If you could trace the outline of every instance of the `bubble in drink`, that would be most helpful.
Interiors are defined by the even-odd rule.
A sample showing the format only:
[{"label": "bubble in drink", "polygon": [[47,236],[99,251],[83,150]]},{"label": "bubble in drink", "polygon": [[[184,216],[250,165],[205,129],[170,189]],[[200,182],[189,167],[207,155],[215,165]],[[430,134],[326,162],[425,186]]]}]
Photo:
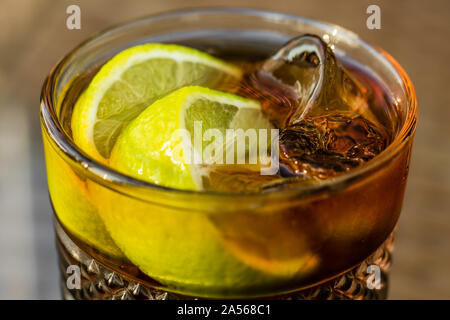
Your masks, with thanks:
[{"label": "bubble in drink", "polygon": [[336,113],[308,118],[288,127],[282,131],[280,139],[281,150],[280,161],[295,175],[325,179],[354,168],[371,159],[382,151],[388,144],[387,136],[382,128],[378,128],[371,122],[359,115],[348,116],[343,114]]}]

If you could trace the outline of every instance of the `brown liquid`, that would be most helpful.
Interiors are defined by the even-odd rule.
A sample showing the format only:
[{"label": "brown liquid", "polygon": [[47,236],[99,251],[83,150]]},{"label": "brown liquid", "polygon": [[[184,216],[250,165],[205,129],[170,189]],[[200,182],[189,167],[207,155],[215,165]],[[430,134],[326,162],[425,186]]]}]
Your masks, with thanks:
[{"label": "brown liquid", "polygon": [[[224,240],[237,256],[269,263],[273,260],[278,262],[304,255],[303,243],[307,243],[319,264],[308,277],[289,284],[280,284],[280,287],[263,288],[265,296],[269,292],[276,294],[312,285],[333,277],[362,262],[381,245],[392,231],[399,215],[406,180],[408,156],[406,148],[393,162],[375,175],[366,177],[358,183],[347,188],[333,190],[325,196],[306,203],[294,202],[273,212],[265,208],[241,213],[231,220],[227,214],[211,216],[211,220],[223,236]],[[322,116],[307,118],[294,125],[285,125],[284,116],[290,113],[294,103],[291,97],[275,86],[270,87],[270,91],[264,92],[254,86],[252,75],[266,55],[257,58],[250,52],[222,52],[213,52],[218,56],[243,67],[247,74],[242,82],[224,84],[222,90],[259,100],[267,117],[281,130],[280,139],[281,168],[277,176],[262,176],[258,173],[253,174],[244,167],[239,168],[223,166],[212,172],[210,179],[210,188],[219,191],[241,188],[245,191],[253,192],[270,190],[283,187],[285,181],[307,184],[313,183],[342,174],[373,159],[386,148],[398,132],[400,121],[396,114],[395,106],[383,85],[365,69],[354,62],[342,61],[348,71],[366,90],[366,100],[377,120],[372,122],[359,113],[330,113]],[[72,109],[76,100],[98,70],[99,66],[75,78],[62,103],[60,118],[64,128],[69,134]],[[151,286],[161,287],[132,264],[115,261],[84,244],[84,250],[109,268]],[[252,296],[258,296],[260,287],[253,292],[245,292]],[[260,245],[261,237],[271,240]],[[286,252],[280,252],[279,247],[286,248]],[[267,252],[271,252],[272,256],[267,257]]]},{"label": "brown liquid", "polygon": [[[281,176],[295,176],[310,179],[326,179],[341,174],[370,160],[384,150],[389,144],[395,134],[391,128],[391,119],[377,119],[376,123],[372,122],[364,117],[358,110],[351,112],[330,111],[320,116],[307,117],[292,125],[288,124],[289,118],[295,111],[297,102],[291,93],[279,87],[270,79],[258,74],[258,64],[246,65],[247,73],[240,85],[235,92],[239,95],[261,101],[263,111],[276,127],[281,129],[280,136],[280,162],[284,170],[279,171]],[[383,92],[382,85],[361,69],[353,69],[354,75],[364,88],[364,93],[371,110],[392,110],[392,104],[378,93]]]}]

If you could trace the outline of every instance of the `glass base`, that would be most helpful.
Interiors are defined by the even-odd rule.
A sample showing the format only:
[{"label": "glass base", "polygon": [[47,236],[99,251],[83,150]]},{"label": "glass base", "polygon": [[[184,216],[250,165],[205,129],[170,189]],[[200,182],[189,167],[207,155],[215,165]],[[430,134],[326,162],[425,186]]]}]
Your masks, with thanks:
[{"label": "glass base", "polygon": [[[97,299],[106,300],[110,299],[115,300],[161,300],[184,299],[196,299],[196,297],[185,296],[157,289],[149,285],[110,268],[100,262],[78,246],[69,236],[57,221],[55,221],[57,247],[61,274],[61,287],[63,298],[67,300],[90,300]],[[274,296],[273,299],[301,300],[378,300],[387,298],[388,280],[388,271],[390,267],[394,240],[393,234],[373,254],[357,267],[333,279],[316,286],[281,296]],[[69,289],[68,282],[73,273],[68,271],[70,266],[78,266],[80,273],[80,280],[78,288]],[[378,266],[380,271],[380,279],[378,288],[369,288],[368,283],[373,284],[373,273],[367,273],[368,268],[372,265]]]}]

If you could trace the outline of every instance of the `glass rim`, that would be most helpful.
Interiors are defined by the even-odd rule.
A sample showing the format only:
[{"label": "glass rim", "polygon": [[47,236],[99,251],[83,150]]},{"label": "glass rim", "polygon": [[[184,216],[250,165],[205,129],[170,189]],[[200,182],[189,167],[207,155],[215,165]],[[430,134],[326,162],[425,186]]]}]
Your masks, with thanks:
[{"label": "glass rim", "polygon": [[[290,14],[258,9],[236,8],[198,8],[176,10],[153,14],[114,25],[102,31],[95,33],[79,44],[56,63],[45,80],[41,91],[40,108],[41,122],[52,140],[63,154],[81,166],[91,174],[98,178],[95,182],[113,183],[151,189],[174,194],[187,195],[206,195],[232,197],[247,197],[289,193],[308,194],[334,189],[354,181],[390,161],[412,137],[416,129],[417,117],[417,97],[411,81],[406,73],[397,61],[389,54],[377,46],[371,45],[364,41],[355,33],[340,26],[334,24]],[[195,15],[207,15],[209,14],[232,14],[244,16],[254,16],[272,21],[289,20],[315,26],[324,29],[337,29],[344,34],[346,38],[356,42],[365,50],[374,53],[388,65],[393,68],[402,81],[402,88],[405,92],[407,108],[406,117],[401,129],[386,149],[385,149],[372,160],[339,176],[324,180],[312,185],[304,185],[300,184],[286,189],[277,189],[260,192],[245,193],[219,192],[204,190],[187,190],[168,187],[140,180],[119,172],[93,159],[77,146],[62,127],[56,113],[56,102],[53,93],[59,78],[59,74],[74,55],[80,50],[92,42],[143,23],[152,23],[160,20]]]}]

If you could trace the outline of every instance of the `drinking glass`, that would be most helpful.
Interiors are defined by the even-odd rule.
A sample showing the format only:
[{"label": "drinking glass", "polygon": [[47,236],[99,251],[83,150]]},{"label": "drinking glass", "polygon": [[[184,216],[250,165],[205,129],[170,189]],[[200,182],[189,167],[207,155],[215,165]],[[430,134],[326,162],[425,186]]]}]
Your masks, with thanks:
[{"label": "drinking glass", "polygon": [[[362,41],[357,35],[338,26],[291,15],[259,10],[233,9],[203,9],[157,14],[109,29],[88,39],[65,56],[51,71],[43,85],[40,111],[50,197],[53,209],[60,269],[62,295],[66,299],[163,299],[190,298],[261,298],[265,297],[299,299],[386,299],[388,274],[393,245],[393,234],[401,209],[417,116],[416,96],[409,78],[397,62],[387,53]],[[71,107],[92,76],[104,62],[123,49],[146,42],[163,42],[187,45],[220,56],[243,56],[261,59],[273,53],[288,40],[302,34],[316,34],[331,46],[338,58],[351,59],[383,83],[393,104],[389,116],[396,134],[391,144],[380,154],[366,164],[337,177],[312,185],[301,185],[293,188],[248,194],[177,190],[138,180],[120,173],[92,159],[72,141],[70,129]]]}]

